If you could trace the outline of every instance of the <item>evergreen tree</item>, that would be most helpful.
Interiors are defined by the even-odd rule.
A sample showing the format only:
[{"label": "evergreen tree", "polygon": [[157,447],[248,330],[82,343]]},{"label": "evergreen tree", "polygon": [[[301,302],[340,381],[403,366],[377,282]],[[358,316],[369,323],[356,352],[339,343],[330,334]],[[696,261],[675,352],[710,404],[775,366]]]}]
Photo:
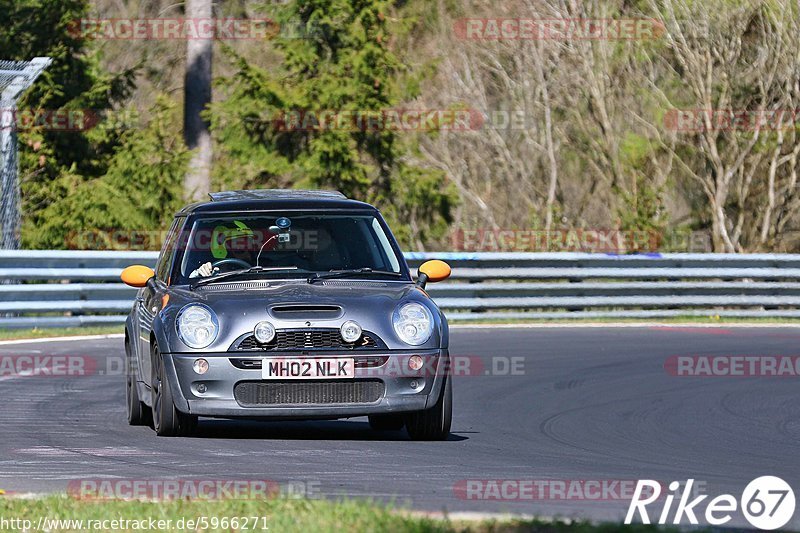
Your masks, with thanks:
[{"label": "evergreen tree", "polygon": [[[101,70],[99,53],[88,49],[86,36],[77,31],[80,20],[87,17],[89,5],[88,0],[0,0],[0,13],[5,14],[0,29],[0,55],[2,59],[27,60],[36,56],[50,56],[54,61],[19,103],[20,114],[34,114],[39,110],[46,116],[65,116],[68,111],[95,117],[100,116],[126,98],[133,86],[134,69],[111,75]],[[32,230],[49,222],[42,218],[43,211],[53,203],[67,196],[84,181],[103,174],[119,138],[115,130],[109,129],[66,131],[44,125],[34,126],[19,132],[20,144],[20,172],[23,214],[23,246],[46,245],[61,248],[64,244],[54,235],[46,236],[38,232],[35,239],[31,240]]]},{"label": "evergreen tree", "polygon": [[[212,124],[222,151],[219,167],[221,187],[316,187],[340,190],[350,197],[365,200],[381,207],[405,245],[420,246],[441,236],[446,229],[455,200],[455,192],[441,172],[409,163],[414,147],[411,135],[403,135],[397,128],[380,126],[380,118],[417,96],[403,83],[412,75],[391,46],[399,2],[387,0],[293,0],[279,10],[279,21],[283,29],[274,42],[281,57],[280,69],[268,69],[253,65],[227,47],[226,52],[235,58],[237,73],[230,79],[221,80],[220,85],[230,90],[226,99],[213,107]],[[355,117],[342,127],[315,126],[329,114]],[[379,120],[378,127],[369,127],[358,120],[371,116]]]},{"label": "evergreen tree", "polygon": [[52,203],[40,212],[41,225],[27,227],[29,242],[40,247],[73,247],[81,249],[147,248],[159,249],[161,244],[158,232],[168,227],[175,213],[183,205],[182,182],[188,165],[189,153],[178,134],[181,118],[178,105],[163,96],[155,104],[148,122],[142,127],[122,129],[120,143],[108,161],[106,172],[102,176],[91,178],[75,176],[66,172],[63,180],[71,179],[73,184],[69,194]]}]

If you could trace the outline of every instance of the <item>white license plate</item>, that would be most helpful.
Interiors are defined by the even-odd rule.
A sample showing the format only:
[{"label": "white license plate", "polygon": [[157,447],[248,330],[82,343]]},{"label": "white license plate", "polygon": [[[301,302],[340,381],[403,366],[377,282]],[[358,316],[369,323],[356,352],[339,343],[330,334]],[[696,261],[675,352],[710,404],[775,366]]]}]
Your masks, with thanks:
[{"label": "white license plate", "polygon": [[355,377],[353,358],[279,358],[262,359],[262,379],[268,380],[273,379],[346,379]]}]

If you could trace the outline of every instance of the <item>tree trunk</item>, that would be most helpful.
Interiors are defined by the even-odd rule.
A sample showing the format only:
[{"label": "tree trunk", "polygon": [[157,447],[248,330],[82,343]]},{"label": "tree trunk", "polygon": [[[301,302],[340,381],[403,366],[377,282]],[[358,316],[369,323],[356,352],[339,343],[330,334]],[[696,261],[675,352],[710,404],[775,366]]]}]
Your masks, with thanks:
[{"label": "tree trunk", "polygon": [[[213,39],[187,39],[187,50],[184,92],[185,97],[184,108],[184,137],[188,148],[194,151],[192,155],[184,182],[184,195],[187,201],[205,200],[210,190],[210,183],[212,160],[212,142],[208,121],[201,119],[201,114],[211,101],[212,65]],[[208,20],[212,18],[212,0],[186,0],[186,17],[197,26],[200,20]]]}]

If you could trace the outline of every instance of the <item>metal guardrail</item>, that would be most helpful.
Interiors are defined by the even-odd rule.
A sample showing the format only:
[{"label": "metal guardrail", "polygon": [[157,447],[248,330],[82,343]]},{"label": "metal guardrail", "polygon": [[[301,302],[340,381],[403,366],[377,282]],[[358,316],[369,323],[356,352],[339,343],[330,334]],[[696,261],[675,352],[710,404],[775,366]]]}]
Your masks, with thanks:
[{"label": "metal guardrail", "polygon": [[[534,318],[568,319],[573,318],[657,318],[677,316],[725,316],[783,318],[800,317],[800,255],[654,254],[620,256],[616,255],[573,253],[409,253],[405,255],[412,268],[431,258],[443,259],[453,266],[453,274],[448,282],[429,285],[428,290],[451,321],[500,320]],[[136,291],[118,282],[121,269],[131,264],[155,265],[157,252],[40,251],[0,251],[0,327],[42,327],[120,324],[131,306]]]}]

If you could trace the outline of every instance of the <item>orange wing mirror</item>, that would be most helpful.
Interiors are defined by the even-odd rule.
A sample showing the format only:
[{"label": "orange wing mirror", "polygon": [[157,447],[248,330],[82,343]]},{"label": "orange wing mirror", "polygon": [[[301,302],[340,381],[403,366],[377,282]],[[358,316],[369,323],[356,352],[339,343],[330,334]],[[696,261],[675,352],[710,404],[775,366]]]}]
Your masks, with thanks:
[{"label": "orange wing mirror", "polygon": [[135,266],[130,266],[124,269],[121,274],[121,280],[126,284],[130,286],[140,288],[145,286],[150,279],[154,277],[155,273],[151,268],[139,265],[133,265]]},{"label": "orange wing mirror", "polygon": [[424,288],[427,282],[438,282],[447,279],[451,274],[451,267],[443,261],[439,260],[430,260],[421,265],[418,270],[418,278],[417,285]]}]

